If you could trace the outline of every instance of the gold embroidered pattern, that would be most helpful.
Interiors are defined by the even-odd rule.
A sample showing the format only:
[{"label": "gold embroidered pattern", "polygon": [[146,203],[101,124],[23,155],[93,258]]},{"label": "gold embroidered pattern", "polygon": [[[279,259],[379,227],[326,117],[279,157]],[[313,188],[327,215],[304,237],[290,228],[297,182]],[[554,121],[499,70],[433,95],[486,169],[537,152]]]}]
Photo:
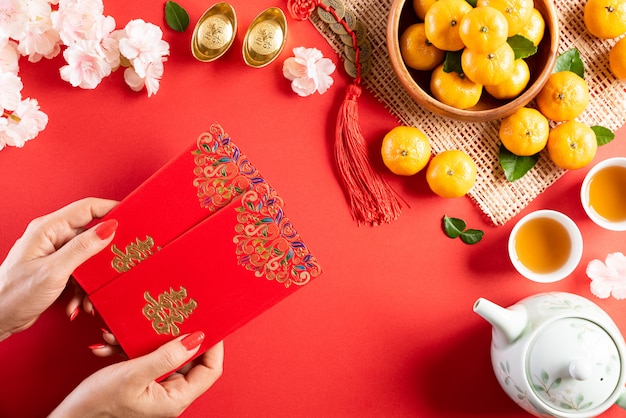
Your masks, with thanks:
[{"label": "gold embroidered pattern", "polygon": [[[146,238],[143,242],[138,238],[133,242],[126,246],[125,251],[120,250],[116,245],[111,245],[111,250],[116,256],[111,262],[112,267],[119,273],[123,273],[128,271],[138,263],[146,259],[153,254],[153,249],[155,244],[153,238],[147,235]],[[156,250],[160,249],[158,246]]]},{"label": "gold embroidered pattern", "polygon": [[241,198],[241,206],[235,208],[237,215],[236,234],[232,241],[236,244],[237,263],[258,276],[281,283],[288,288],[291,284],[302,286],[321,274],[321,268],[317,261],[303,242],[288,218],[283,214],[283,201],[265,180],[248,159],[231,140],[220,125],[215,124],[197,139],[197,149],[192,151],[195,165],[193,185],[197,187],[197,195],[201,206],[212,212],[216,212],[237,198]]},{"label": "gold embroidered pattern", "polygon": [[152,326],[158,335],[169,334],[173,336],[178,336],[180,332],[178,324],[182,324],[192,313],[197,306],[197,302],[193,299],[185,300],[187,297],[187,291],[184,287],[180,287],[179,291],[175,291],[170,287],[169,292],[165,292],[159,295],[156,301],[147,290],[144,294],[144,299],[148,302],[143,308],[143,313],[146,318],[152,322]]},{"label": "gold embroidered pattern", "polygon": [[208,131],[201,134],[197,140],[197,148],[192,153],[195,165],[193,185],[197,187],[197,194],[201,207],[205,208],[212,212],[216,212],[249,189],[259,176],[258,172],[248,159],[230,139],[219,124],[213,124]]},{"label": "gold embroidered pattern", "polygon": [[239,264],[254,272],[257,277],[264,277],[269,280],[274,280],[288,288],[291,284],[302,286],[321,274],[321,267],[302,240],[289,219],[283,213],[283,201],[269,185],[264,180],[254,183],[254,187],[243,195],[241,206],[236,208],[237,212],[237,223],[235,227],[236,235],[233,240],[236,245],[236,252]]}]

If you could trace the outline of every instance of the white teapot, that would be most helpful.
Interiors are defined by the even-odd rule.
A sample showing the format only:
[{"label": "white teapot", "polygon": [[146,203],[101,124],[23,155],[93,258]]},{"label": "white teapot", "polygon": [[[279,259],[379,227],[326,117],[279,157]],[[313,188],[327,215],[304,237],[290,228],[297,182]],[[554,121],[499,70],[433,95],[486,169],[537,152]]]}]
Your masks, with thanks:
[{"label": "white teapot", "polygon": [[626,410],[626,346],[620,331],[609,315],[594,303],[578,295],[561,292],[539,294],[526,298],[506,309],[482,298],[476,301],[473,310],[493,325],[491,352],[492,365],[498,381],[507,394],[519,405],[533,415],[541,417],[583,418],[598,416],[616,403]]}]

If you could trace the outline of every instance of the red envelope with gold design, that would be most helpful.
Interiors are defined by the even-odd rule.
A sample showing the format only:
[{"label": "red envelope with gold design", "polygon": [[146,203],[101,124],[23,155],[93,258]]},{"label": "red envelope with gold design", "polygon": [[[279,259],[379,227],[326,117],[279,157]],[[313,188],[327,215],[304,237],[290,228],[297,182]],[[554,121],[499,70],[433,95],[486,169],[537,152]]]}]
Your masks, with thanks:
[{"label": "red envelope with gold design", "polygon": [[[119,226],[111,246],[81,266],[74,274],[74,278],[87,292],[96,309],[130,358],[148,353],[176,336],[200,330],[207,335],[198,355],[229,334],[319,275],[322,269],[285,214],[283,200],[218,125],[214,125],[199,137],[196,144],[175,158],[132,193],[105,217],[119,220]],[[168,189],[168,201],[154,205],[152,200]]]}]

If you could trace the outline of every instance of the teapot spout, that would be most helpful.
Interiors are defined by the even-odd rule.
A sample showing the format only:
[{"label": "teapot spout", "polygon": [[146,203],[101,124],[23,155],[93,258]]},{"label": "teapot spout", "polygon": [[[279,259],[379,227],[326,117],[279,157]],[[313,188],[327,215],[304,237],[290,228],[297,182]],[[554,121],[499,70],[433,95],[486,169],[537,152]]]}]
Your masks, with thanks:
[{"label": "teapot spout", "polygon": [[495,346],[502,347],[512,343],[522,334],[528,323],[528,315],[526,309],[520,305],[516,305],[507,309],[500,306],[484,298],[479,298],[475,303],[473,308],[474,312],[481,316],[493,326],[493,342]]}]

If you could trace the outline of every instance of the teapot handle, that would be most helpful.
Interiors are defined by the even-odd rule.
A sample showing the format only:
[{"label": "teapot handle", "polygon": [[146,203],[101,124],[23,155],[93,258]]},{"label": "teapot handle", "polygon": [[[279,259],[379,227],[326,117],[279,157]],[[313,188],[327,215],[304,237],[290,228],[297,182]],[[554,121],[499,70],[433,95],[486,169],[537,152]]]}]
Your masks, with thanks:
[{"label": "teapot handle", "polygon": [[616,402],[616,404],[620,407],[624,409],[626,409],[626,388],[623,388],[621,393]]}]

